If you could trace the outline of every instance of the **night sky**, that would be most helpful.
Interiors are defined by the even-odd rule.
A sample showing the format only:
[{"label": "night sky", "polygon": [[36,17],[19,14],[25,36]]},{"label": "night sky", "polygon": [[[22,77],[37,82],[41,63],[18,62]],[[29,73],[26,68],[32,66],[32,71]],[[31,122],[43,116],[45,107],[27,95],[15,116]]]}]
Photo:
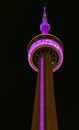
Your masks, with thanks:
[{"label": "night sky", "polygon": [[63,43],[64,47],[64,59],[63,64],[59,70],[54,73],[55,98],[56,100],[57,114],[59,130],[79,130],[79,75],[78,77],[79,71],[79,48],[78,50],[79,42],[79,12],[78,1],[76,0],[75,1],[69,0],[20,0],[22,1],[16,0],[15,1],[9,0],[4,0],[0,1],[0,10],[1,8],[0,15],[0,29],[1,33],[0,38],[1,42],[0,43],[1,54],[0,65],[0,107],[0,130],[8,129],[9,130],[30,130],[32,117],[34,99],[36,83],[37,75],[37,73],[32,70],[28,63],[27,58],[27,46],[30,40],[35,36],[39,34],[40,34],[39,26],[41,22],[43,10],[43,7],[46,6],[47,10],[48,22],[50,23],[51,27],[50,33],[55,35],[59,38],[60,38]]}]

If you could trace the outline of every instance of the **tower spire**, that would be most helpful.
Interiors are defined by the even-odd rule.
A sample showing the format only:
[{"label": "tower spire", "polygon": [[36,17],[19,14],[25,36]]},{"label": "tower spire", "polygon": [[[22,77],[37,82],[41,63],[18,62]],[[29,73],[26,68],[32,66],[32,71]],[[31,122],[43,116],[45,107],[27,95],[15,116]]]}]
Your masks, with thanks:
[{"label": "tower spire", "polygon": [[46,7],[44,7],[43,10],[42,22],[40,26],[41,33],[44,34],[48,34],[48,33],[50,29],[50,25],[47,20]]}]

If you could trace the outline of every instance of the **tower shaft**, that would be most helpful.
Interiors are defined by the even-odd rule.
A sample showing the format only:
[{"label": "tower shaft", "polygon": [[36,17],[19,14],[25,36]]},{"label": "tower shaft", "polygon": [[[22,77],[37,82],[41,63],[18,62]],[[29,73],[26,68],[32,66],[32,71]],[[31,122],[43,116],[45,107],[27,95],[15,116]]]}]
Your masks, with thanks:
[{"label": "tower shaft", "polygon": [[36,90],[35,97],[34,108],[33,112],[32,125],[31,130],[58,130],[57,119],[56,112],[55,99],[54,92],[54,88],[53,75],[52,71],[51,56],[48,54],[43,55],[45,56],[40,57],[39,64],[38,74],[37,79]]}]

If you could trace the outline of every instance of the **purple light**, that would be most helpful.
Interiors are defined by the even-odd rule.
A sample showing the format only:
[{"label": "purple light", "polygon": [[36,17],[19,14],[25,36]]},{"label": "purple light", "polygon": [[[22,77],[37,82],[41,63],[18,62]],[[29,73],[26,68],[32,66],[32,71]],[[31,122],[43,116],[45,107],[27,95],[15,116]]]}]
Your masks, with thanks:
[{"label": "purple light", "polygon": [[40,60],[40,121],[39,124],[40,122],[39,126],[39,130],[44,130],[44,57],[41,57]]},{"label": "purple light", "polygon": [[45,6],[44,9],[44,10],[42,18],[42,22],[40,26],[41,33],[44,34],[48,34],[48,33],[50,29],[50,25],[47,21],[46,8]]},{"label": "purple light", "polygon": [[45,47],[49,47],[54,49],[58,52],[59,56],[59,60],[58,64],[55,68],[54,67],[52,71],[54,72],[58,69],[59,69],[62,64],[63,60],[63,52],[62,48],[59,43],[52,39],[46,38],[38,40],[31,45],[28,51],[28,61],[30,65],[34,70],[38,72],[38,68],[35,67],[37,66],[34,66],[32,59],[34,53],[38,48]]}]

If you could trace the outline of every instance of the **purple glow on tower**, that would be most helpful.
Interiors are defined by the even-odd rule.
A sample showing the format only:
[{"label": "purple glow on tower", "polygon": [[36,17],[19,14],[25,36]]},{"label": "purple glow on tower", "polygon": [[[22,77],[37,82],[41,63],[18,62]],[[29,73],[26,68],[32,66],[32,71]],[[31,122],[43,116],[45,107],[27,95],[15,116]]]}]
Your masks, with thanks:
[{"label": "purple glow on tower", "polygon": [[[63,45],[60,39],[55,36],[56,35],[49,34],[50,26],[47,19],[46,9],[44,6],[44,10],[42,18],[42,22],[40,26],[41,34],[34,37],[29,43],[28,48],[27,46],[28,56],[28,61],[32,69],[38,72],[37,86],[38,88],[36,92],[35,102],[34,109],[32,125],[32,130],[41,130],[50,129],[55,128],[55,130],[57,130],[57,127],[56,116],[54,113],[51,117],[51,119],[49,119],[51,113],[48,113],[49,109],[55,110],[55,106],[53,105],[54,101],[54,100],[48,104],[47,101],[47,99],[49,95],[49,93],[45,93],[46,89],[44,88],[50,87],[51,83],[49,86],[47,79],[47,73],[48,73],[48,77],[49,75],[51,79],[52,78],[50,73],[48,72],[45,72],[47,69],[50,69],[49,71],[52,69],[52,72],[54,72],[59,69],[63,62],[64,57],[63,52],[64,50]],[[49,120],[45,119],[46,115],[45,116],[46,112],[48,115],[48,119]],[[47,61],[49,61],[49,66],[51,67],[48,67],[46,64]],[[50,123],[54,123],[53,126],[49,127],[52,124]],[[50,62],[48,59],[50,54]],[[49,91],[50,93],[51,89],[51,87]],[[52,86],[53,88],[53,83]],[[38,100],[38,104],[37,102]],[[51,99],[51,96],[50,97]],[[53,121],[55,122],[52,122]]]},{"label": "purple glow on tower", "polygon": [[39,126],[39,130],[44,130],[44,57],[40,57],[40,119]]},{"label": "purple glow on tower", "polygon": [[49,47],[56,50],[58,52],[59,56],[59,60],[58,64],[55,68],[54,67],[52,71],[54,72],[59,69],[63,61],[63,51],[61,45],[56,41],[52,39],[44,38],[46,39],[42,39],[38,40],[31,45],[28,51],[28,60],[30,65],[34,70],[38,72],[38,68],[35,67],[32,61],[32,58],[34,57],[32,57],[34,53],[38,48],[45,47]]},{"label": "purple glow on tower", "polygon": [[46,8],[45,6],[44,8],[43,17],[42,18],[42,22],[40,26],[41,33],[44,34],[48,34],[49,30],[50,30],[50,26],[48,22],[47,21]]}]

